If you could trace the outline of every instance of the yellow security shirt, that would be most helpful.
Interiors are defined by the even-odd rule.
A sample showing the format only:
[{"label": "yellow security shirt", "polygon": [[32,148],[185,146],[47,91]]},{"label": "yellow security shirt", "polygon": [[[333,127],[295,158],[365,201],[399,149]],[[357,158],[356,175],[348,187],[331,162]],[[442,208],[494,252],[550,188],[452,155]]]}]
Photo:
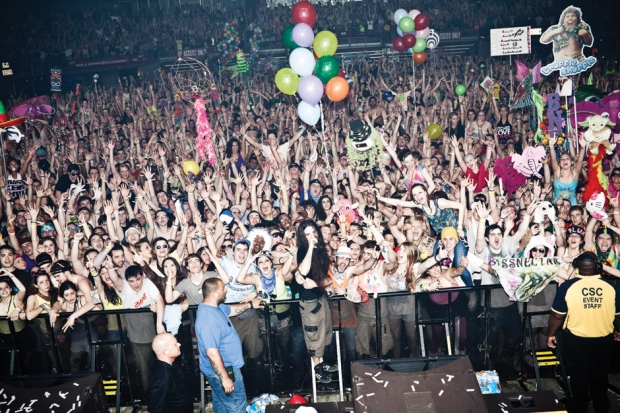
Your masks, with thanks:
[{"label": "yellow security shirt", "polygon": [[557,289],[556,296],[553,303],[552,310],[560,314],[566,314],[564,328],[569,330],[575,336],[590,338],[603,337],[613,333],[614,327],[613,323],[616,314],[620,314],[620,308],[617,287],[598,276],[578,276],[565,282]]}]

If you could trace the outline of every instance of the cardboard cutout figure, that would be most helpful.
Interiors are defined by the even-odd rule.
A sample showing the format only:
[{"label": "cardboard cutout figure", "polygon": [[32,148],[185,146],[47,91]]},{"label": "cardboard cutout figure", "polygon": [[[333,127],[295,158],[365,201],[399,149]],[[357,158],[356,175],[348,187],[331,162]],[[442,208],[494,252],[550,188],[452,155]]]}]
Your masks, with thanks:
[{"label": "cardboard cutout figure", "polygon": [[543,44],[553,43],[554,62],[542,68],[541,71],[546,77],[554,71],[560,71],[560,76],[564,77],[574,75],[585,71],[593,66],[597,60],[594,56],[586,58],[583,53],[583,48],[592,46],[594,39],[589,25],[582,20],[582,13],[580,8],[572,6],[568,6],[562,13],[558,24],[550,27],[541,35],[540,42]]}]

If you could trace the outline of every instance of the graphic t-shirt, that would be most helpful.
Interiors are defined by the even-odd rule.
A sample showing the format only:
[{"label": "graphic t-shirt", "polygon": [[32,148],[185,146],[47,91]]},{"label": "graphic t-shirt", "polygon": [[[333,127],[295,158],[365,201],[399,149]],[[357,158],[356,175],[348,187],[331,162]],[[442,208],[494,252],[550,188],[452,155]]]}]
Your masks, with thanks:
[{"label": "graphic t-shirt", "polygon": [[501,144],[505,144],[507,140],[511,138],[512,136],[512,126],[507,120],[504,124],[501,120],[497,122],[496,127],[498,138],[499,143]]}]

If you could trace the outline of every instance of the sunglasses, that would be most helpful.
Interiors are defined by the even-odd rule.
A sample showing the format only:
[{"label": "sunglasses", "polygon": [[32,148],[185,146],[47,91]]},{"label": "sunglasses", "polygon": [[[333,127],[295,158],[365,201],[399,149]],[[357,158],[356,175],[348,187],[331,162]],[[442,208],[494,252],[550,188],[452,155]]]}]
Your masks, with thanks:
[{"label": "sunglasses", "polygon": [[159,245],[155,247],[157,250],[164,249],[168,249],[168,245]]},{"label": "sunglasses", "polygon": [[544,253],[546,252],[546,249],[544,248],[533,248],[532,250],[533,252]]},{"label": "sunglasses", "polygon": [[611,174],[612,179],[614,177],[620,177],[620,173],[613,173],[615,174]]},{"label": "sunglasses", "polygon": [[282,234],[280,233],[273,233],[272,236],[272,237],[276,238],[274,237],[282,237]]},{"label": "sunglasses", "polygon": [[166,215],[160,215],[155,217],[157,218],[155,219],[165,218],[168,216]]},{"label": "sunglasses", "polygon": [[222,248],[225,249],[230,249],[232,248],[232,244],[228,244],[226,245],[222,245]]},{"label": "sunglasses", "polygon": [[70,175],[72,176],[76,176],[79,174],[76,172],[71,172]]}]

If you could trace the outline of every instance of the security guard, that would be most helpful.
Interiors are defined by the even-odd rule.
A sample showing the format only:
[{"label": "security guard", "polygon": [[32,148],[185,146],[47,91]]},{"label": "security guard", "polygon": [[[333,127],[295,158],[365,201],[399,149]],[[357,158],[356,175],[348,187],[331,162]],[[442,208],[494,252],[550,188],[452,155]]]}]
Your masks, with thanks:
[{"label": "security guard", "polygon": [[557,290],[549,320],[547,344],[551,348],[555,348],[557,344],[555,334],[563,323],[562,346],[563,360],[566,364],[573,396],[569,408],[570,413],[586,413],[589,407],[588,386],[593,400],[594,411],[598,413],[607,412],[609,407],[607,395],[608,377],[611,353],[614,339],[620,341],[620,289],[612,284],[601,278],[602,266],[593,252],[584,252],[572,261],[576,276],[563,283]]}]

